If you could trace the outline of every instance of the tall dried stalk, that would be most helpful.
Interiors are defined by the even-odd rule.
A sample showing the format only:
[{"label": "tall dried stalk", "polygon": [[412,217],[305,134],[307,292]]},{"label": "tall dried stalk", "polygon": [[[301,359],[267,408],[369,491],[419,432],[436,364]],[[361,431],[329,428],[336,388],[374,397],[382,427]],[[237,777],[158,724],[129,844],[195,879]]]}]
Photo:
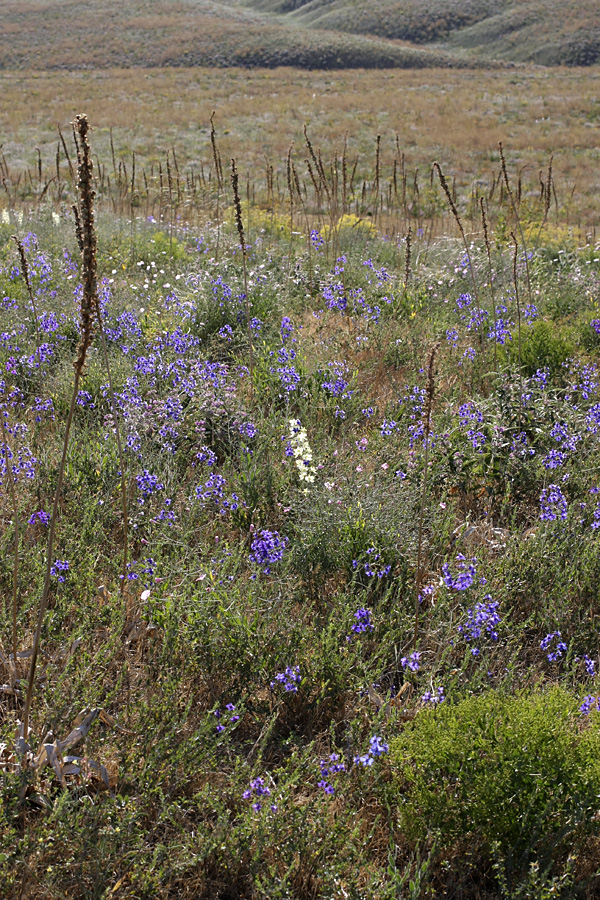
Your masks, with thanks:
[{"label": "tall dried stalk", "polygon": [[169,156],[169,152],[167,149],[166,158],[167,179],[169,200],[169,255],[172,259],[173,235],[173,182]]},{"label": "tall dried stalk", "polygon": [[[406,236],[406,251],[404,277],[403,290],[403,300],[406,301],[410,275],[411,259],[412,237],[412,229],[410,224]],[[381,352],[380,359],[375,378],[375,383],[378,383],[382,375],[386,355],[391,345],[393,339],[391,334],[383,344]]]},{"label": "tall dried stalk", "polygon": [[413,647],[415,647],[418,639],[420,603],[420,594],[422,586],[422,560],[423,528],[424,516],[428,485],[429,443],[431,428],[431,421],[435,392],[435,360],[440,344],[436,343],[431,350],[428,362],[427,373],[427,382],[425,404],[423,413],[425,454],[424,461],[424,472],[419,517],[417,557],[417,569],[415,583],[415,614],[413,640]]},{"label": "tall dried stalk", "polygon": [[518,243],[516,238],[514,232],[511,232],[511,238],[513,242],[513,276],[517,309],[518,341],[519,384],[519,428],[521,427],[522,415],[523,388],[522,379],[521,333],[521,319],[520,302],[517,267],[518,257]]},{"label": "tall dried stalk", "polygon": [[[304,125],[304,132],[305,142],[318,177],[318,183],[311,166],[307,159],[307,166],[317,195],[318,213],[320,219],[321,213],[321,209],[322,195],[324,191],[328,201],[330,210],[330,221],[332,218],[332,211],[331,196],[329,188],[320,155],[317,157],[311,142],[308,136],[306,125]],[[330,222],[333,230],[333,221]]]},{"label": "tall dried stalk", "polygon": [[491,257],[491,249],[488,230],[487,221],[485,210],[484,198],[480,196],[480,206],[484,238],[488,262],[490,286],[492,305],[494,329],[494,372],[497,372],[497,338],[496,334],[497,328],[497,316],[495,298],[494,280]]},{"label": "tall dried stalk", "polygon": [[249,344],[250,395],[250,399],[252,399],[253,387],[253,349],[252,334],[250,314],[250,303],[248,293],[247,270],[247,252],[239,191],[239,179],[235,159],[231,158],[231,179],[234,197],[234,203],[236,223],[240,246],[242,253],[246,319]]},{"label": "tall dried stalk", "polygon": [[[115,402],[115,394],[113,386],[111,366],[109,360],[99,299],[94,306],[101,342],[104,362],[107,374],[111,409],[115,430],[121,478],[121,490],[123,521],[123,563],[121,579],[121,595],[125,592],[128,558],[128,519],[126,473],[126,463],[121,440],[117,406]],[[75,215],[76,229],[76,234],[80,251],[83,255],[84,249],[84,231],[79,206],[74,204],[73,209]]]},{"label": "tall dried stalk", "polygon": [[286,173],[288,192],[290,207],[290,253],[291,251],[291,246],[293,230],[294,195],[294,188],[292,180],[292,153],[294,145],[293,140],[288,150],[286,161]]},{"label": "tall dried stalk", "polygon": [[44,587],[40,602],[31,658],[21,737],[18,748],[24,760],[29,729],[30,712],[42,631],[49,594],[58,508],[64,477],[70,432],[81,377],[84,369],[87,352],[92,339],[93,321],[98,306],[97,283],[96,235],[94,221],[94,193],[92,176],[93,166],[88,138],[88,123],[86,115],[79,115],[73,124],[77,140],[78,162],[78,186],[80,206],[80,240],[82,260],[82,279],[83,291],[81,305],[80,343],[74,363],[74,383],[64,436],[62,452],[49,530]]},{"label": "tall dried stalk", "polygon": [[348,184],[347,161],[347,131],[344,136],[344,143],[342,157],[342,215],[346,214],[348,206]]},{"label": "tall dried stalk", "polygon": [[17,603],[20,535],[18,508],[17,500],[11,468],[9,464],[9,453],[8,438],[4,414],[4,410],[0,409],[0,418],[2,426],[2,437],[4,448],[5,466],[6,476],[9,487],[9,492],[13,509],[14,528],[15,532],[14,541],[15,541],[13,567],[12,625],[12,633],[13,661],[15,669],[15,678],[17,672],[16,668],[17,662]]},{"label": "tall dried stalk", "polygon": [[534,252],[537,252],[542,232],[548,218],[551,202],[553,182],[553,175],[552,171],[553,161],[553,156],[551,154],[548,165],[546,182],[541,181],[542,194],[544,201],[544,213],[542,221],[539,228],[534,249]]},{"label": "tall dried stalk", "polygon": [[379,133],[376,137],[375,170],[375,174],[374,187],[373,191],[375,200],[374,217],[374,222],[376,222],[380,187],[380,164],[381,142],[381,136]]},{"label": "tall dried stalk", "polygon": [[[464,245],[473,286],[473,290],[478,309],[480,308],[479,294],[469,247],[463,225],[455,203],[453,195],[450,189],[444,174],[437,160],[432,165],[437,171],[441,186],[445,194],[453,216],[459,229]],[[480,323],[479,321],[480,341],[482,354],[485,354],[485,348],[483,332],[483,324],[479,315]]]},{"label": "tall dried stalk", "polygon": [[406,254],[405,261],[404,284],[403,292],[405,299],[407,292],[410,275],[411,258],[412,240],[412,229],[410,225],[406,236]]},{"label": "tall dried stalk", "polygon": [[[292,154],[294,143],[293,140],[288,150],[286,165],[286,171],[288,192],[290,211],[290,238],[289,251],[288,274],[288,297],[291,284],[291,271],[293,263],[294,251],[293,243],[294,235],[294,191],[295,187],[294,183]],[[248,210],[250,205],[248,197]]]},{"label": "tall dried stalk", "polygon": [[217,232],[216,259],[218,262],[219,256],[220,232],[220,194],[223,187],[223,180],[221,159],[216,140],[216,133],[214,125],[214,118],[216,113],[213,109],[210,119],[211,130],[210,135],[217,185],[217,195],[216,218]]},{"label": "tall dried stalk", "polygon": [[438,162],[433,162],[433,168],[436,169],[441,185],[446,197],[453,216],[459,229],[465,249],[475,296],[478,303],[478,291],[471,256],[462,221],[459,214],[451,191],[444,174]]},{"label": "tall dried stalk", "polygon": [[502,142],[499,142],[499,151],[501,163],[501,169],[506,189],[520,235],[524,253],[526,274],[529,302],[532,303],[532,293],[529,266],[527,247],[523,230],[515,201],[509,180],[506,163],[504,155]]},{"label": "tall dried stalk", "polygon": [[40,348],[40,338],[39,323],[34,293],[32,287],[30,276],[28,263],[24,247],[18,236],[13,235],[13,239],[17,246],[21,261],[21,272],[27,288],[32,308],[34,321],[38,367],[38,374],[40,397],[42,393],[42,378]]}]

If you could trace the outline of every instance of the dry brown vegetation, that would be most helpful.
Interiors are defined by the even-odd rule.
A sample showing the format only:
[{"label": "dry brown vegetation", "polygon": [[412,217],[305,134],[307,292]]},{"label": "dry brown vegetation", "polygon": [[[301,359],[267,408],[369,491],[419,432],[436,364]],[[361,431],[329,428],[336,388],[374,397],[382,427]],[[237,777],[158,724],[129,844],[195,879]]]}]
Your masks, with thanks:
[{"label": "dry brown vegetation", "polygon": [[94,124],[94,150],[105,163],[110,157],[110,128],[117,156],[127,159],[135,149],[138,165],[156,163],[174,146],[180,165],[210,163],[209,117],[215,108],[223,161],[235,154],[241,174],[265,172],[265,149],[284,186],[285,157],[292,139],[302,160],[304,123],[326,158],[340,152],[347,133],[349,159],[358,156],[368,172],[373,167],[376,134],[382,134],[382,164],[389,177],[397,134],[410,171],[419,168],[421,179],[427,181],[432,160],[437,159],[466,187],[479,178],[490,182],[498,139],[503,141],[512,164],[526,168],[524,177],[533,182],[553,151],[557,192],[565,205],[573,191],[578,200],[576,219],[584,223],[594,220],[600,181],[597,164],[600,153],[600,70],[594,69],[469,72],[360,71],[332,73],[308,73],[290,69],[222,72],[206,69],[127,70],[84,72],[0,73],[0,129],[5,157],[12,170],[33,169],[37,158],[29,138],[33,130],[46,168],[53,167],[57,141],[56,123],[66,128],[75,111],[85,108]]}]

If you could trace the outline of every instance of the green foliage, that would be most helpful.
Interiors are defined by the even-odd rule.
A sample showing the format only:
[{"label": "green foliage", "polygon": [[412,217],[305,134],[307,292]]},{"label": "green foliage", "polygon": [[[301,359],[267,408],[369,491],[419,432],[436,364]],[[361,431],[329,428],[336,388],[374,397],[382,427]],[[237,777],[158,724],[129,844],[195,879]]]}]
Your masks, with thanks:
[{"label": "green foliage", "polygon": [[[531,376],[539,369],[547,367],[552,375],[559,375],[563,364],[573,356],[575,347],[571,337],[570,330],[545,321],[536,321],[530,326],[521,325],[521,363],[525,374]],[[518,360],[518,336],[515,328],[514,339],[510,347],[510,354],[514,362]]]},{"label": "green foliage", "polygon": [[481,843],[488,856],[495,848],[515,865],[537,859],[550,861],[594,831],[593,819],[600,790],[600,741],[595,718],[583,729],[578,714],[579,699],[561,687],[509,696],[496,689],[424,712],[392,742],[391,753],[396,775],[399,809],[404,828],[416,840],[436,833],[441,846],[449,847],[461,841]]},{"label": "green foliage", "polygon": [[[127,591],[119,591],[124,549],[119,463],[100,335],[95,333],[73,421],[53,554],[70,565],[64,582],[52,580],[32,715],[33,747],[49,732],[64,740],[81,708],[102,706],[118,723],[98,719],[77,753],[108,767],[110,790],[87,770],[68,772],[65,791],[49,766],[29,777],[36,790],[20,806],[16,774],[5,773],[0,825],[12,848],[0,847],[1,895],[245,898],[311,900],[452,896],[539,900],[581,891],[583,873],[597,869],[598,714],[580,718],[578,694],[600,692],[594,673],[600,576],[597,431],[600,426],[593,304],[598,272],[592,251],[559,253],[559,262],[535,255],[530,270],[539,319],[523,326],[523,370],[518,373],[511,248],[494,247],[496,298],[513,339],[494,347],[485,247],[472,246],[482,311],[476,309],[463,252],[455,237],[413,232],[410,279],[404,286],[405,231],[379,215],[367,226],[355,198],[342,221],[322,246],[288,233],[285,204],[249,216],[248,299],[253,324],[251,376],[242,261],[235,234],[212,226],[166,225],[99,216],[100,275],[107,345],[124,448],[129,530]],[[17,638],[20,650],[30,646],[47,553],[47,514],[52,504],[79,330],[74,302],[73,234],[46,216],[29,252],[48,352],[40,371],[35,364],[36,334],[12,244],[2,233],[0,399],[12,447],[36,459],[33,473],[16,472],[19,543]],[[9,492],[0,494],[0,566],[2,653],[10,652],[15,514]],[[20,697],[6,694],[0,738],[0,765],[9,760],[20,711]],[[467,641],[469,623],[490,597],[498,605],[497,633]],[[564,501],[556,518],[540,519],[542,494],[552,484]],[[325,792],[323,769],[334,752],[341,766],[332,795]],[[260,565],[252,549],[270,536],[277,550],[271,566]],[[392,744],[393,778],[385,749],[369,764],[364,752],[373,740]],[[256,777],[271,791],[259,810],[246,792]],[[560,629],[562,651],[551,660],[539,642]],[[444,566],[455,574],[471,564],[477,576],[459,591]],[[414,606],[419,543],[421,568],[419,627],[415,638]],[[413,224],[441,198],[425,187]],[[432,391],[430,447],[423,452],[428,389]],[[286,689],[277,675],[297,668],[299,680]],[[447,700],[432,712],[427,703],[443,689]],[[207,189],[207,217],[214,214],[214,191]],[[430,383],[427,359],[439,341]]]}]

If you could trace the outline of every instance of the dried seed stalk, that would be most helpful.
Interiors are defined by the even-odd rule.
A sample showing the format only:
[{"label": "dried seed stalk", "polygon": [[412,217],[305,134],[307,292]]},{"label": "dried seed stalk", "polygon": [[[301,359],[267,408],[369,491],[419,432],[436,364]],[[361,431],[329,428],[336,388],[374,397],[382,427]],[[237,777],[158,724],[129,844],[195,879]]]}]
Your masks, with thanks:
[{"label": "dried seed stalk", "polygon": [[494,329],[494,371],[497,372],[497,341],[496,336],[497,324],[497,319],[494,284],[494,280],[491,257],[491,249],[488,230],[487,221],[485,210],[484,198],[480,196],[480,206],[484,236],[484,240],[487,254],[489,271],[490,287],[492,302]]},{"label": "dried seed stalk", "polygon": [[250,393],[252,398],[253,382],[253,350],[252,335],[250,315],[250,303],[248,293],[247,270],[247,252],[239,191],[239,178],[234,157],[231,160],[231,179],[234,197],[234,203],[236,223],[241,251],[242,251],[245,305],[249,346]]},{"label": "dried seed stalk", "polygon": [[423,414],[425,455],[424,460],[424,473],[419,518],[417,560],[417,570],[415,584],[415,615],[413,641],[413,648],[416,644],[418,638],[420,593],[422,585],[422,560],[423,526],[425,507],[427,497],[429,454],[429,441],[431,430],[431,420],[435,395],[435,360],[440,344],[436,343],[431,349],[427,369],[427,381],[425,402]]},{"label": "dried seed stalk", "polygon": [[85,363],[86,355],[92,339],[93,321],[98,306],[97,285],[96,235],[94,223],[94,213],[93,164],[87,135],[89,127],[86,115],[79,115],[73,124],[76,141],[78,162],[78,186],[81,228],[82,281],[83,289],[81,307],[80,342],[74,364],[75,374],[70,406],[66,424],[61,458],[49,530],[44,587],[40,602],[31,658],[21,737],[19,748],[24,761],[29,728],[29,719],[43,624],[48,601],[58,509],[64,476],[70,432],[79,386]]},{"label": "dried seed stalk", "polygon": [[520,219],[509,180],[506,163],[504,155],[502,142],[499,142],[499,151],[501,163],[501,169],[506,189],[515,218],[522,244],[524,253],[526,274],[529,302],[532,303],[532,293],[527,247]]},{"label": "dried seed stalk", "polygon": [[[465,232],[450,188],[438,162],[434,162],[433,166],[437,171],[441,185],[445,194],[452,213],[460,232],[464,245],[473,286],[473,290],[477,303],[477,307],[480,308],[479,295],[471,256]],[[480,340],[482,353],[484,353],[484,343],[482,323],[480,321]]]},{"label": "dried seed stalk", "polygon": [[32,287],[28,263],[24,247],[18,236],[13,235],[13,239],[17,246],[19,252],[21,263],[21,272],[27,288],[33,312],[36,341],[40,398],[42,391],[42,379],[40,349],[40,336],[38,316],[34,293]]},{"label": "dried seed stalk", "polygon": [[517,270],[518,254],[518,243],[516,238],[514,232],[510,232],[514,247],[513,252],[513,276],[517,309],[518,339],[519,386],[519,428],[521,428],[522,414],[523,391],[522,376],[521,338],[521,322],[520,301]]},{"label": "dried seed stalk", "polygon": [[15,532],[14,538],[13,583],[12,612],[12,635],[13,661],[15,668],[15,676],[16,678],[17,652],[17,606],[19,555],[20,537],[18,506],[12,473],[9,463],[9,453],[8,438],[5,420],[4,411],[0,409],[0,419],[2,426],[2,437],[4,448],[6,477],[9,485],[9,492],[13,509],[13,513]]}]

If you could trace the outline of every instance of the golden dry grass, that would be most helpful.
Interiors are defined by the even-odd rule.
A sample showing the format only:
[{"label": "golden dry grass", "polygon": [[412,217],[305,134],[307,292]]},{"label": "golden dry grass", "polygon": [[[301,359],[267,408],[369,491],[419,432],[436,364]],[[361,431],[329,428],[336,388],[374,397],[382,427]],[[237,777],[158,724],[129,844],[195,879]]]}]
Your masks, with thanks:
[{"label": "golden dry grass", "polygon": [[327,73],[312,73],[296,70],[138,69],[79,72],[0,72],[0,129],[4,153],[12,171],[33,166],[39,146],[46,167],[51,168],[56,150],[57,122],[65,130],[75,114],[85,111],[94,127],[94,145],[101,161],[108,162],[111,127],[117,156],[135,150],[139,165],[159,160],[174,146],[180,164],[210,162],[209,117],[214,108],[223,161],[235,154],[242,177],[250,170],[255,178],[264,171],[266,155],[284,179],[285,155],[292,139],[300,162],[305,157],[302,129],[306,123],[315,145],[321,148],[324,158],[340,152],[347,132],[349,160],[359,155],[368,173],[373,169],[375,136],[382,134],[382,170],[389,176],[396,132],[410,171],[418,167],[425,181],[434,158],[464,186],[478,178],[489,180],[496,165],[497,141],[503,140],[510,165],[530,167],[525,172],[535,183],[538,169],[544,168],[552,151],[557,189],[563,203],[574,189],[581,221],[595,221],[600,183],[600,69],[521,69],[505,72],[362,70]]}]

